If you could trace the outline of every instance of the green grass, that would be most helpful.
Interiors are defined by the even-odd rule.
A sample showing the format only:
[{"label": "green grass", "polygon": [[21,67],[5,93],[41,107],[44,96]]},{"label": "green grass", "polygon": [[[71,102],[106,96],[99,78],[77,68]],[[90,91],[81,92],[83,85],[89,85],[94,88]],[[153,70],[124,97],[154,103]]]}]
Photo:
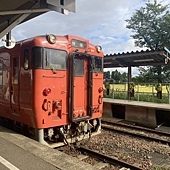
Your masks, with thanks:
[{"label": "green grass", "polygon": [[[131,100],[138,101],[151,102],[160,103],[164,103],[168,104],[169,103],[169,99],[168,94],[164,93],[162,95],[162,99],[158,99],[156,95],[156,93],[140,92],[142,93],[134,93],[134,97],[131,97]],[[118,90],[113,92],[113,89],[111,89],[110,92],[109,96],[108,94],[107,96],[105,90],[104,92],[104,96],[105,98],[109,98],[120,99],[125,100],[129,99],[127,97],[127,91],[118,91]]]},{"label": "green grass", "polygon": [[[148,84],[142,85],[138,84],[140,85],[135,85],[135,86],[134,88],[136,92],[145,92],[152,93],[152,92],[156,93],[155,86],[154,84]],[[128,85],[126,84],[110,84],[110,89],[114,89],[114,91],[127,91],[128,87]],[[162,91],[163,93],[167,93],[167,88],[170,89],[170,87],[168,84],[167,86],[163,85],[162,87]]]}]

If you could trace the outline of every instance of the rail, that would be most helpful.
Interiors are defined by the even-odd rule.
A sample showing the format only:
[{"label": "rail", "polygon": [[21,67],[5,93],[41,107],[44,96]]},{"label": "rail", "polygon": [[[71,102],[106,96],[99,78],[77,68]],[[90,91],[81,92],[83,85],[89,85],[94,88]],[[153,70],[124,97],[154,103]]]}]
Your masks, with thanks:
[{"label": "rail", "polygon": [[132,170],[142,170],[142,168],[136,166],[123,161],[119,160],[116,158],[104,155],[95,151],[87,149],[83,147],[77,147],[77,148],[79,151],[91,156],[92,156],[104,162],[111,163],[109,164],[121,166],[123,167],[130,168]]},{"label": "rail", "polygon": [[[147,139],[157,142],[160,142],[164,144],[168,144],[170,147],[170,140],[164,139],[163,139],[160,137],[155,137],[139,133],[137,133],[130,131],[125,130],[117,129],[113,127],[107,126],[109,125],[122,127],[131,129],[132,130],[139,130],[144,131],[149,133],[153,133],[153,134],[165,136],[170,139],[170,133],[166,132],[158,131],[153,129],[149,129],[144,127],[142,127],[131,125],[120,123],[118,123],[106,120],[102,120],[102,127],[104,129],[114,131],[121,133],[124,133],[135,136]],[[108,125],[104,125],[103,123],[107,124]]]}]

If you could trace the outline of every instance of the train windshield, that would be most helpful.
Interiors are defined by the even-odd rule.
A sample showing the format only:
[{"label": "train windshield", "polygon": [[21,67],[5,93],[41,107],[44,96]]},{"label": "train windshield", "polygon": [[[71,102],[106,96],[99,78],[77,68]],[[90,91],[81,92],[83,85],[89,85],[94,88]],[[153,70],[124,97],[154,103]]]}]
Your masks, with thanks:
[{"label": "train windshield", "polygon": [[67,53],[64,51],[52,49],[46,49],[48,48],[44,49],[44,63],[43,61],[44,65],[43,63],[44,68],[49,69],[53,68],[54,69],[61,70],[65,70],[66,68],[66,59]]},{"label": "train windshield", "polygon": [[67,55],[66,51],[64,51],[53,49],[38,47],[34,47],[33,50],[32,61],[34,69],[35,68],[53,69],[56,70],[66,70],[66,65]]},{"label": "train windshield", "polygon": [[103,72],[103,61],[102,57],[96,57],[96,56],[92,58],[93,66],[93,72]]}]

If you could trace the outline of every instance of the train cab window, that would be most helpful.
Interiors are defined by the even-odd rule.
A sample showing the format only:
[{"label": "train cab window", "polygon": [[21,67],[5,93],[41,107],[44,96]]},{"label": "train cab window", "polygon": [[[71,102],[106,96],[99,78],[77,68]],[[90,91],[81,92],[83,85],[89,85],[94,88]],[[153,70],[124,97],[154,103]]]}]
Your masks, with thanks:
[{"label": "train cab window", "polygon": [[44,55],[43,68],[48,69],[62,70],[66,70],[66,63],[67,57],[67,53],[64,51],[53,49],[51,49],[45,48]]},{"label": "train cab window", "polygon": [[13,84],[18,84],[18,58],[13,58]]},{"label": "train cab window", "polygon": [[84,60],[83,59],[75,58],[74,61],[74,75],[77,76],[83,76],[84,74]]},{"label": "train cab window", "polygon": [[29,51],[30,50],[26,49],[24,51],[24,68],[26,71],[29,67]]},{"label": "train cab window", "polygon": [[0,62],[0,88],[2,88],[2,84],[3,76],[3,65],[1,61]]},{"label": "train cab window", "polygon": [[103,59],[100,57],[94,57],[92,61],[93,61],[93,72],[103,72]]},{"label": "train cab window", "polygon": [[43,52],[43,48],[41,47],[34,47],[32,50],[32,67],[35,68],[42,68],[42,62]]}]

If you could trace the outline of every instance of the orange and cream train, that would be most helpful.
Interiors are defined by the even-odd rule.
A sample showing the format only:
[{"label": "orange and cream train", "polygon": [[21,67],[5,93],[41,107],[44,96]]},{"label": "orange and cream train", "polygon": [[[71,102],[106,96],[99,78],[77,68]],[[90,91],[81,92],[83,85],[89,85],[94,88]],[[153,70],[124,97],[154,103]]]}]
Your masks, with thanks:
[{"label": "orange and cream train", "polygon": [[101,47],[90,44],[88,40],[78,37],[70,35],[64,36],[57,36],[50,34],[51,35],[37,36],[17,43],[13,49],[0,48],[0,117],[1,123],[9,124],[9,126],[19,130],[28,136],[38,141],[51,147],[57,147],[66,144],[75,142],[96,134],[100,133],[101,127],[103,88],[103,53]]}]

